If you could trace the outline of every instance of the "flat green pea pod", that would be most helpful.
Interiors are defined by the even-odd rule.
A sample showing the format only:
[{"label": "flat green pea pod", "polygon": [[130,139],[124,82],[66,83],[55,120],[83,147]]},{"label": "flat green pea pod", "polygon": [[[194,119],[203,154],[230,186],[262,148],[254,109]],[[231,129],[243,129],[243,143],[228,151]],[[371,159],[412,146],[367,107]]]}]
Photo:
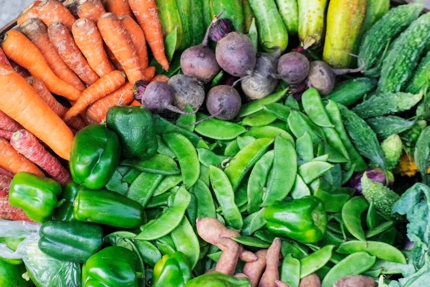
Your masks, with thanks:
[{"label": "flat green pea pod", "polygon": [[177,250],[182,252],[186,256],[191,267],[192,270],[197,263],[200,255],[200,246],[198,238],[191,225],[187,217],[183,217],[181,222],[171,233],[172,238]]},{"label": "flat green pea pod", "polygon": [[200,170],[200,166],[198,158],[197,152],[192,143],[184,136],[178,133],[168,133],[163,135],[163,139],[169,147],[174,153],[179,163],[184,184],[187,188],[191,188],[195,183],[199,176]]},{"label": "flat green pea pod", "polygon": [[[241,234],[247,236],[245,235],[250,235],[264,227],[266,222],[264,218],[264,213],[265,209],[263,208],[258,211],[251,214],[244,218],[244,223],[243,228]],[[271,242],[273,241],[268,241]]]},{"label": "flat green pea pod", "polygon": [[180,224],[191,199],[191,196],[185,188],[186,187],[181,187],[175,195],[172,206],[170,207],[157,218],[148,222],[144,225],[140,227],[141,233],[136,236],[135,240],[152,240],[157,239],[163,236],[168,234]]},{"label": "flat green pea pod", "polygon": [[275,0],[250,0],[249,2],[254,13],[257,21],[257,26],[260,37],[260,43],[264,51],[271,52],[274,47],[279,47],[281,50],[281,52],[285,51],[288,45],[288,34],[287,29],[278,10],[276,5]]},{"label": "flat green pea pod", "polygon": [[145,208],[148,202],[161,182],[164,176],[160,174],[151,173],[145,172],[141,172],[140,174],[133,182],[130,186],[126,194],[127,197],[132,199],[138,202]]},{"label": "flat green pea pod", "polygon": [[303,180],[299,174],[297,174],[296,177],[293,187],[291,191],[291,197],[294,199],[301,198],[312,194],[309,188]]},{"label": "flat green pea pod", "polygon": [[327,273],[322,282],[322,287],[333,287],[336,282],[340,279],[352,275],[358,275],[368,270],[373,266],[376,261],[376,257],[372,256],[365,252],[358,252],[348,256],[338,263]]},{"label": "flat green pea pod", "polygon": [[[246,132],[246,128],[241,125],[235,123],[214,118],[210,118],[196,125],[195,132],[203,136],[211,139],[220,140],[233,140],[238,136]],[[201,114],[198,114],[197,121],[205,117]]]},{"label": "flat green pea pod", "polygon": [[277,117],[273,114],[263,109],[263,110],[257,112],[244,118],[242,121],[242,125],[247,126],[264,126],[269,124],[277,120]]},{"label": "flat green pea pod", "polygon": [[242,135],[245,136],[250,136],[256,138],[273,138],[273,139],[279,135],[281,137],[289,141],[293,144],[295,142],[293,137],[286,131],[285,130],[278,127],[272,126],[264,126],[262,127],[251,127],[247,132]]},{"label": "flat green pea pod", "polygon": [[177,35],[176,50],[182,47],[183,37],[183,26],[178,8],[177,0],[155,0],[156,4],[158,13],[158,17],[160,18],[161,25],[163,29],[163,34],[165,38],[168,35],[177,27]]},{"label": "flat green pea pod", "polygon": [[179,133],[183,135],[189,139],[196,148],[201,140],[201,139],[198,134],[189,131],[169,121],[161,116],[157,114],[153,114],[154,126],[157,135],[162,135],[166,133],[173,132]]},{"label": "flat green pea pod", "polygon": [[153,194],[153,196],[157,196],[163,194],[169,190],[170,189],[178,185],[182,182],[182,177],[179,175],[172,175],[168,176],[165,176],[160,183],[156,188]]},{"label": "flat green pea pod", "polygon": [[242,278],[231,276],[218,272],[211,272],[204,274],[192,279],[186,283],[185,287],[199,287],[203,286],[208,287],[250,287],[251,283],[249,278]]},{"label": "flat green pea pod", "polygon": [[305,163],[298,167],[298,174],[302,177],[303,181],[307,184],[311,183],[314,180],[321,176],[327,171],[333,167],[333,165],[327,162],[314,159],[315,160]]},{"label": "flat green pea pod", "polygon": [[303,278],[315,272],[325,265],[328,262],[332,256],[332,252],[334,247],[334,245],[327,245],[322,248],[301,259],[300,262],[300,278]]},{"label": "flat green pea pod", "polygon": [[320,127],[315,125],[306,115],[300,112],[295,110],[291,110],[288,119],[288,124],[289,128],[295,137],[299,138],[306,132],[311,136],[314,146],[318,145],[323,137],[323,133]]},{"label": "flat green pea pod", "polygon": [[210,166],[210,182],[216,198],[221,207],[227,225],[232,227],[232,228],[240,230],[243,225],[243,220],[239,210],[235,203],[235,195],[231,184],[226,174],[220,169],[214,166]]},{"label": "flat green pea pod", "polygon": [[208,217],[215,218],[216,216],[215,206],[211,192],[208,186],[203,181],[199,179],[195,184],[192,189],[192,192],[195,194],[197,202],[197,218],[204,218]]},{"label": "flat green pea pod", "polygon": [[176,175],[180,173],[180,169],[179,169],[177,164],[174,159],[169,156],[161,154],[155,154],[152,158],[145,160],[141,160],[133,158],[124,160],[119,164],[122,166],[127,166],[132,167],[137,170],[143,172],[147,172],[160,174],[167,175]]},{"label": "flat green pea pod", "polygon": [[299,15],[298,24],[298,33],[301,44],[305,50],[312,46],[317,47],[321,45],[324,39],[325,23],[325,13],[328,0],[298,0],[298,11]]},{"label": "flat green pea pod", "polygon": [[269,174],[269,178],[266,191],[263,197],[263,201],[262,206],[267,206],[272,204],[277,201],[282,200],[287,196],[293,187],[297,172],[297,155],[294,146],[288,141],[279,136],[275,138],[274,149],[274,157],[272,169]]},{"label": "flat green pea pod", "polygon": [[282,262],[281,269],[281,281],[285,283],[290,287],[299,287],[300,279],[300,260],[297,259],[293,257],[291,253],[288,253],[284,258]]},{"label": "flat green pea pod", "polygon": [[276,0],[276,3],[280,14],[283,20],[288,32],[291,35],[297,35],[298,31],[298,4],[296,0]]},{"label": "flat green pea pod", "polygon": [[319,93],[317,89],[310,87],[302,94],[302,102],[303,108],[308,117],[317,125],[323,127],[333,127],[333,125],[330,121],[323,104]]},{"label": "flat green pea pod", "polygon": [[290,113],[291,108],[287,106],[280,103],[272,103],[264,106],[264,110],[271,113],[277,117],[278,119],[283,121],[286,122],[288,121],[288,117]]},{"label": "flat green pea pod", "polygon": [[393,262],[401,263],[402,264],[406,264],[406,259],[404,255],[400,250],[393,246],[389,244],[383,242],[373,241],[348,241],[341,244],[336,251],[337,252],[343,254],[351,254],[359,252],[365,252],[369,254],[377,257],[377,258]]},{"label": "flat green pea pod", "polygon": [[342,209],[341,213],[343,222],[347,230],[356,238],[362,241],[366,241],[366,237],[362,226],[362,222],[361,218],[363,213],[366,211],[369,206],[368,202],[364,197],[360,196],[355,196],[345,203]]},{"label": "flat green pea pod", "polygon": [[260,206],[262,202],[263,195],[269,173],[273,163],[274,157],[274,151],[269,151],[264,155],[260,158],[253,168],[250,174],[247,187],[248,203],[247,210],[249,214],[251,214],[260,210]]},{"label": "flat green pea pod", "polygon": [[231,183],[233,190],[237,190],[242,180],[247,173],[258,160],[264,155],[268,148],[273,142],[273,139],[267,138],[262,138],[256,140],[248,145],[243,149],[238,152],[231,160],[228,165],[224,170],[224,171]]},{"label": "flat green pea pod", "polygon": [[265,105],[277,102],[285,96],[288,90],[289,89],[284,89],[265,97],[242,105],[238,117],[244,117],[250,115],[263,109]]},{"label": "flat green pea pod", "polygon": [[298,159],[298,164],[301,165],[307,162],[310,162],[314,157],[313,143],[310,135],[306,130],[301,136],[297,138],[296,142],[296,146],[295,146]]},{"label": "flat green pea pod", "polygon": [[250,236],[241,236],[237,237],[232,237],[231,239],[245,246],[253,247],[258,248],[268,248],[270,247],[270,243],[267,242],[257,238]]}]

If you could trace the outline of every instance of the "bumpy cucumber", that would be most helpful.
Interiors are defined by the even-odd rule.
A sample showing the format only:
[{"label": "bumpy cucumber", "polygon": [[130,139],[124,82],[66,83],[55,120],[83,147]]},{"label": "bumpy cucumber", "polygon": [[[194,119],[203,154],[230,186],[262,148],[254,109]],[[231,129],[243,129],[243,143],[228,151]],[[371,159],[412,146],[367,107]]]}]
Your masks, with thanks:
[{"label": "bumpy cucumber", "polygon": [[338,103],[348,107],[354,104],[363,98],[366,94],[370,92],[376,87],[377,83],[375,79],[364,77],[358,77],[360,78],[355,78],[347,80],[343,82],[336,86],[331,93],[327,95],[327,99],[328,98]]},{"label": "bumpy cucumber", "polygon": [[419,58],[430,38],[430,13],[426,13],[410,24],[410,25],[391,45],[386,58],[384,58],[381,70],[381,76],[378,83],[378,91],[383,93],[396,92],[401,91],[403,87],[409,79],[418,63]]},{"label": "bumpy cucumber", "polygon": [[327,16],[327,28],[324,45],[323,56],[323,60],[334,68],[348,68],[350,65],[352,56],[350,54],[354,52],[354,50],[364,18],[366,10],[366,0],[331,0],[329,4]]},{"label": "bumpy cucumber", "polygon": [[275,0],[250,0],[250,4],[256,18],[256,22],[261,45],[263,49],[267,52],[273,52],[273,48],[277,46],[283,51],[287,48],[288,42],[288,33],[285,25],[277,9],[276,5]]},{"label": "bumpy cucumber", "polygon": [[291,35],[296,35],[298,31],[298,5],[296,0],[276,0],[276,3],[278,7],[279,12],[287,28],[288,33]]},{"label": "bumpy cucumber", "polygon": [[324,39],[325,25],[325,12],[328,1],[326,0],[297,0],[298,6],[299,15],[298,24],[298,35],[302,45],[306,48],[311,47],[317,47],[321,45]]},{"label": "bumpy cucumber", "polygon": [[364,35],[359,48],[359,57],[365,61],[365,68],[362,73],[369,76],[378,76],[380,71],[380,66],[383,55],[383,52],[391,41],[415,20],[416,20],[423,8],[422,4],[415,3],[413,4],[402,5],[391,9],[370,28]]},{"label": "bumpy cucumber", "polygon": [[390,0],[367,0],[365,17],[361,28],[360,35],[362,35],[372,27],[374,23],[384,16],[389,10],[390,8]]},{"label": "bumpy cucumber", "polygon": [[428,86],[430,82],[430,52],[428,52],[425,57],[421,60],[419,65],[415,72],[415,73],[407,86],[405,90],[408,93],[416,94],[420,92],[421,89]]}]

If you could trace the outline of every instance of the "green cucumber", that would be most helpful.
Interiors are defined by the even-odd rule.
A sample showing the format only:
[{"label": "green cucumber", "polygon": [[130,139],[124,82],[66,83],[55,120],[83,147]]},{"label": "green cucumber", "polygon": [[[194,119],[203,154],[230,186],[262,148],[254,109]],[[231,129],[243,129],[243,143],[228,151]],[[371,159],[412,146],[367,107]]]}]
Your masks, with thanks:
[{"label": "green cucumber", "polygon": [[392,44],[389,49],[388,54],[384,59],[381,70],[381,75],[378,84],[378,91],[382,93],[395,92],[401,91],[411,76],[418,63],[420,57],[430,39],[430,29],[428,28],[430,24],[430,13],[426,13],[421,16],[410,25]]},{"label": "green cucumber", "polygon": [[193,36],[194,37],[192,29],[192,18],[196,16],[195,15],[191,14],[191,0],[176,0],[179,15],[181,20],[182,26],[182,39],[181,43],[179,47],[180,50],[183,50],[191,46],[192,40]]},{"label": "green cucumber", "polygon": [[176,0],[156,0],[156,4],[158,9],[158,13],[162,27],[164,37],[168,36],[177,26],[177,40],[175,50],[179,49],[182,45],[183,37],[183,27]]},{"label": "green cucumber", "polygon": [[192,32],[191,37],[192,41],[191,45],[194,46],[200,44],[203,40],[205,34],[206,28],[204,21],[203,2],[203,0],[191,0],[191,12],[189,17],[191,17],[191,24]]},{"label": "green cucumber", "polygon": [[376,86],[378,82],[374,79],[365,77],[358,77],[360,78],[355,78],[344,81],[337,85],[330,94],[327,95],[327,98],[332,100],[347,107],[351,106],[363,98],[367,94],[373,90]]},{"label": "green cucumber", "polygon": [[422,4],[415,3],[413,4],[402,5],[391,9],[368,30],[364,35],[359,50],[359,58],[363,59],[366,65],[362,73],[369,76],[379,76],[381,61],[383,56],[383,52],[392,40],[396,37],[418,17],[423,8]]},{"label": "green cucumber", "polygon": [[[236,31],[243,33],[245,30],[245,24],[244,13],[242,5],[242,0],[210,0],[209,3],[209,9],[211,17],[213,17],[217,15],[224,10],[220,18],[228,18],[232,20],[234,26]],[[209,22],[208,26],[211,23]]]},{"label": "green cucumber", "polygon": [[296,0],[276,0],[276,3],[280,14],[287,28],[288,33],[291,35],[297,35],[298,31],[298,5]]}]

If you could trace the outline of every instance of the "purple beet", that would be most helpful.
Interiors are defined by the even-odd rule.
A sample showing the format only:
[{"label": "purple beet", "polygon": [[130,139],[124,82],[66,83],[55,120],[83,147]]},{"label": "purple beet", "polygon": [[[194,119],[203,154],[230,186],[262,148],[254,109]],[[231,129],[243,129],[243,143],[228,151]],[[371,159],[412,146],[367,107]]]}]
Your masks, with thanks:
[{"label": "purple beet", "polygon": [[198,110],[204,102],[205,98],[205,91],[201,82],[199,82],[196,78],[192,77],[182,74],[178,74],[173,76],[169,79],[168,84],[174,91],[174,102],[175,106],[184,111],[186,106],[188,103],[194,110]]},{"label": "purple beet", "polygon": [[310,63],[307,57],[300,53],[296,52],[290,52],[280,56],[277,67],[278,77],[290,84],[297,84],[303,81],[308,76],[310,67]]},{"label": "purple beet", "polygon": [[226,120],[231,120],[235,118],[238,114],[240,110],[242,102],[239,94],[236,89],[230,86],[226,85],[219,85],[210,89],[207,96],[206,103],[206,107],[211,116],[219,119]]}]

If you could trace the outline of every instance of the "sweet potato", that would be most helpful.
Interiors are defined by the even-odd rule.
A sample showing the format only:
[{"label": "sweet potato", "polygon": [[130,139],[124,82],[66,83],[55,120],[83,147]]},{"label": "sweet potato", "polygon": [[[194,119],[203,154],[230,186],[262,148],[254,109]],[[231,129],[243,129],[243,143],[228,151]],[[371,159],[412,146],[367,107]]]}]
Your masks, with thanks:
[{"label": "sweet potato", "polygon": [[334,285],[334,287],[374,287],[377,285],[376,284],[375,280],[369,277],[361,275],[353,275],[341,279],[337,281]]}]

